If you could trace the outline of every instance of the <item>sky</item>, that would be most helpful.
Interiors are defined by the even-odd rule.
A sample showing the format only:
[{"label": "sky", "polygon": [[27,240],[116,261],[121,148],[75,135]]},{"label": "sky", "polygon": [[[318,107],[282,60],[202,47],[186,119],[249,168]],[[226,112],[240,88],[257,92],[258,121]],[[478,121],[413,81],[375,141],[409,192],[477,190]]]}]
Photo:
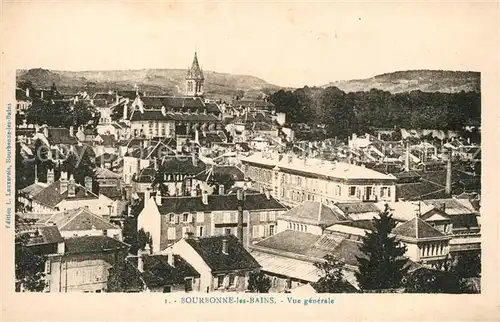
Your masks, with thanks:
[{"label": "sky", "polygon": [[67,3],[49,2],[4,2],[3,7],[5,45],[3,50],[9,66],[16,68],[43,68],[59,70],[101,70],[155,68],[188,68],[196,49],[202,69],[228,73],[253,75],[280,86],[322,85],[332,81],[366,78],[379,74],[400,70],[421,69],[465,70],[480,71],[485,65],[488,42],[496,37],[497,6],[493,3],[311,3],[256,2],[252,3],[204,2],[192,2],[188,3],[87,1],[83,2],[72,1]]}]

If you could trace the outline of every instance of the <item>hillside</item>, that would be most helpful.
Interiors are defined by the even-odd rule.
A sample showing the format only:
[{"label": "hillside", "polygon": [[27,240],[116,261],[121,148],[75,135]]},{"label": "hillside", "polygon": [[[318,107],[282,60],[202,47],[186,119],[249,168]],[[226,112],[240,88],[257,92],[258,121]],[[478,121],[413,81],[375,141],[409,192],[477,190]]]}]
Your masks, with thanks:
[{"label": "hillside", "polygon": [[[48,88],[54,82],[59,90],[68,92],[81,90],[86,87],[92,90],[104,90],[117,89],[121,90],[132,89],[137,84],[141,91],[159,93],[180,94],[184,89],[184,79],[186,75],[186,70],[180,69],[152,69],[130,70],[100,71],[59,71],[37,68],[35,69],[17,71],[17,81],[31,81],[35,87]],[[271,92],[280,88],[256,77],[244,75],[238,75],[205,71],[205,89],[208,96],[229,98],[239,94],[243,91],[247,97],[259,97],[264,92]]]},{"label": "hillside", "polygon": [[419,90],[426,92],[459,92],[463,90],[467,92],[473,91],[480,92],[480,72],[456,71],[426,70],[413,70],[411,71],[401,71],[379,75],[367,79],[340,81],[332,82],[321,87],[335,86],[346,92],[365,91],[372,88],[383,90],[393,93],[404,92]]}]

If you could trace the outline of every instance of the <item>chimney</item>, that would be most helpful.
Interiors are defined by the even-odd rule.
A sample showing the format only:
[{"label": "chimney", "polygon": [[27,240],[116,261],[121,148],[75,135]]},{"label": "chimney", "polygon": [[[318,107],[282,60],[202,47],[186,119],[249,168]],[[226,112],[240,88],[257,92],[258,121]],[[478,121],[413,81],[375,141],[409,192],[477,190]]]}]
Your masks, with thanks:
[{"label": "chimney", "polygon": [[268,200],[270,199],[270,190],[269,189],[265,189],[264,191],[265,195]]},{"label": "chimney", "polygon": [[197,167],[197,163],[198,159],[197,154],[194,150],[192,153],[192,163],[194,167]]},{"label": "chimney", "polygon": [[64,193],[67,189],[68,191],[68,182],[67,173],[65,172],[61,172],[60,179],[59,178],[60,184],[60,194]]},{"label": "chimney", "polygon": [[409,144],[407,141],[406,145],[405,160],[405,170],[406,172],[410,171],[410,155]]},{"label": "chimney", "polygon": [[237,237],[239,241],[243,244],[243,221],[244,201],[244,191],[240,190],[237,190],[238,209],[237,232]]},{"label": "chimney", "polygon": [[111,219],[112,213],[112,205],[111,204],[107,206],[108,208],[108,214]]},{"label": "chimney", "polygon": [[155,200],[156,200],[156,204],[159,206],[163,205],[162,204],[162,197],[160,189],[158,189],[156,193]]},{"label": "chimney", "polygon": [[144,193],[144,201],[145,203],[149,200],[151,196],[150,195],[150,188],[148,187]]},{"label": "chimney", "polygon": [[85,190],[85,195],[88,195],[90,190],[91,193],[92,189],[93,181],[92,177],[88,176],[84,178]]},{"label": "chimney", "polygon": [[30,96],[30,92],[29,88],[26,88],[26,96],[29,97]]},{"label": "chimney", "polygon": [[76,194],[75,180],[72,173],[71,176],[70,176],[67,188],[68,190],[68,197],[74,197]]},{"label": "chimney", "polygon": [[228,255],[228,239],[224,237],[222,240],[222,253],[226,255]]},{"label": "chimney", "polygon": [[445,192],[449,197],[451,194],[451,185],[452,167],[451,163],[452,155],[452,151],[448,151],[447,156],[446,178]]},{"label": "chimney", "polygon": [[153,160],[154,164],[154,168],[155,172],[158,171],[158,164],[157,159],[155,156]]},{"label": "chimney", "polygon": [[127,103],[126,101],[123,105],[123,119],[126,120],[127,120],[128,116],[128,110]]},{"label": "chimney", "polygon": [[203,191],[202,196],[202,201],[204,205],[208,205],[208,195],[207,191]]},{"label": "chimney", "polygon": [[48,138],[49,134],[49,130],[47,124],[45,127],[44,125],[43,132],[45,137]]},{"label": "chimney", "polygon": [[174,255],[171,249],[170,248],[167,252],[167,261],[170,266],[175,267],[174,256]]},{"label": "chimney", "polygon": [[219,195],[224,195],[225,193],[225,188],[223,184],[219,184]]},{"label": "chimney", "polygon": [[38,177],[37,166],[35,163],[34,176],[35,183],[38,183]]},{"label": "chimney", "polygon": [[46,183],[49,185],[53,183],[54,183],[54,169],[51,169],[47,170],[47,179]]},{"label": "chimney", "polygon": [[72,124],[69,128],[69,133],[70,137],[73,137],[74,135],[74,127]]},{"label": "chimney", "polygon": [[42,89],[40,92],[40,98],[43,99],[44,93],[44,92]]}]

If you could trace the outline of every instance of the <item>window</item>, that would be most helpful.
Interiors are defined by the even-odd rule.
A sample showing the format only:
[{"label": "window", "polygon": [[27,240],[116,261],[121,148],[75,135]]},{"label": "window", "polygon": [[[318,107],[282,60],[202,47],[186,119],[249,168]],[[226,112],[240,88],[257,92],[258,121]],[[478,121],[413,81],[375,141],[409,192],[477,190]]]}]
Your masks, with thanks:
[{"label": "window", "polygon": [[222,288],[224,285],[224,280],[225,276],[223,275],[219,275],[217,278],[217,288]]},{"label": "window", "polygon": [[275,229],[274,225],[270,225],[269,228],[269,235],[274,235],[274,227]]},{"label": "window", "polygon": [[336,192],[337,196],[340,196],[341,194],[341,187],[342,186],[338,185],[336,187]]},{"label": "window", "polygon": [[229,277],[229,285],[230,287],[234,287],[235,286],[236,278],[235,274],[230,274]]},{"label": "window", "polygon": [[183,222],[185,223],[189,221],[189,214],[185,213],[184,215],[183,213]]},{"label": "window", "polygon": [[356,187],[349,187],[349,194],[350,198],[351,196],[355,196],[356,194]]},{"label": "window", "polygon": [[204,221],[204,214],[200,212],[196,214],[196,220],[199,224],[200,223]]},{"label": "window", "polygon": [[50,260],[46,260],[45,265],[45,270],[46,274],[50,274],[51,272],[51,264]]},{"label": "window", "polygon": [[198,228],[197,226],[197,236],[199,237],[203,237],[204,229],[204,227],[203,226],[199,226]]},{"label": "window", "polygon": [[174,227],[169,227],[167,231],[167,236],[169,240],[175,240],[177,238],[176,233],[176,228]]},{"label": "window", "polygon": [[382,198],[386,196],[387,194],[387,189],[389,188],[385,187],[381,187],[380,192],[380,197]]},{"label": "window", "polygon": [[253,238],[260,237],[258,236],[259,232],[259,226],[257,225],[255,226],[253,226],[252,229],[252,234]]},{"label": "window", "polygon": [[277,277],[273,277],[272,284],[273,287],[277,287],[278,285],[278,281]]},{"label": "window", "polygon": [[96,290],[96,293],[101,293],[101,290]]},{"label": "window", "polygon": [[185,292],[191,292],[193,289],[193,279],[191,278],[186,278],[185,281]]},{"label": "window", "polygon": [[175,215],[174,214],[170,214],[169,217],[170,224],[171,223],[175,223]]},{"label": "window", "polygon": [[175,216],[175,223],[178,224],[179,224],[180,220],[180,216],[176,215],[178,216]]},{"label": "window", "polygon": [[261,212],[260,215],[260,221],[262,222],[267,221],[267,213],[265,212]]}]

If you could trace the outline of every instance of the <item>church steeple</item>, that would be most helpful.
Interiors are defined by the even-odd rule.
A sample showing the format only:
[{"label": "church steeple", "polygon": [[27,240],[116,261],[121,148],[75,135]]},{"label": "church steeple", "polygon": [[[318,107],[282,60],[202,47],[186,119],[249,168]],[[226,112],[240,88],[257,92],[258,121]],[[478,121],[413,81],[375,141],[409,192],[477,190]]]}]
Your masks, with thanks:
[{"label": "church steeple", "polygon": [[204,77],[202,69],[200,67],[197,56],[197,52],[195,52],[192,64],[187,73],[186,82],[186,96],[203,96]]}]

